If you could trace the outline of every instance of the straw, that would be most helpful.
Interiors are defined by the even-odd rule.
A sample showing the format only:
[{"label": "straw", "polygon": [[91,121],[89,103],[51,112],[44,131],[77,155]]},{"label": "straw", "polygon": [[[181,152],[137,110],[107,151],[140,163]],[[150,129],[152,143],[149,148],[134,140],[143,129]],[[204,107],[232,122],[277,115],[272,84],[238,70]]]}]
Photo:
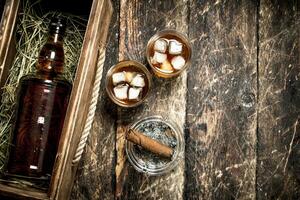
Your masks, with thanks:
[{"label": "straw", "polygon": [[3,92],[1,100],[0,111],[0,171],[3,171],[5,163],[8,158],[8,149],[11,139],[13,117],[16,101],[16,89],[22,76],[35,72],[35,65],[37,61],[38,55],[41,48],[47,39],[48,25],[52,16],[60,16],[66,19],[68,24],[64,40],[65,60],[64,77],[71,82],[73,81],[77,64],[79,58],[84,35],[85,31],[84,28],[87,21],[86,19],[73,15],[54,12],[49,12],[39,17],[37,13],[33,8],[34,4],[30,4],[29,1],[24,0],[22,6],[23,4],[22,12],[19,14],[17,24],[16,31],[17,45],[16,43],[17,52],[12,66],[9,73],[6,83],[3,88]]}]

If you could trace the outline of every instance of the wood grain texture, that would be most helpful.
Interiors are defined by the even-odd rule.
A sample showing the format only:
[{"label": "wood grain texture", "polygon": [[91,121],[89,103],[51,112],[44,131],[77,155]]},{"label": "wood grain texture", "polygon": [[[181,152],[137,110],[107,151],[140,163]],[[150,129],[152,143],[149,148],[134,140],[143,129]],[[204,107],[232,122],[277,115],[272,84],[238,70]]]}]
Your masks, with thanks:
[{"label": "wood grain texture", "polygon": [[[92,131],[82,160],[79,166],[71,199],[179,199],[191,200],[196,199],[288,199],[300,199],[300,102],[300,0],[276,0],[183,0],[122,0],[113,2],[114,10],[109,36],[104,75],[111,66],[122,60],[133,59],[146,64],[145,51],[147,41],[158,31],[171,27],[188,35],[193,45],[193,61],[189,70],[177,78],[168,80],[153,78],[153,87],[148,99],[140,107],[127,109],[117,108],[108,98],[104,89],[104,78],[101,84],[101,95]],[[143,117],[156,114],[166,116],[179,124],[184,131],[186,144],[185,155],[176,169],[166,175],[155,177],[139,173],[133,169],[126,159],[124,147],[124,128],[129,124]]]},{"label": "wood grain texture", "polygon": [[93,1],[93,2],[82,48],[82,50],[78,65],[71,95],[65,119],[58,150],[57,157],[52,176],[49,190],[50,198],[55,199],[69,199],[71,194],[72,186],[74,182],[78,164],[72,162],[74,158],[86,120],[88,113],[89,104],[97,66],[97,61],[99,50],[103,50],[103,44],[105,44],[112,12],[112,6],[110,0]]},{"label": "wood grain texture", "polygon": [[[151,115],[163,115],[176,122],[182,127],[185,123],[187,82],[186,84],[186,71],[181,76],[175,79],[168,80],[153,78],[153,85],[151,93],[147,101],[137,108],[131,109],[123,109],[119,108],[118,115],[117,144],[116,189],[116,199],[182,199],[184,180],[184,159],[180,160],[180,163],[174,171],[162,176],[151,177],[136,171],[129,164],[126,160],[124,149],[124,128],[130,123],[143,117]],[[137,60],[146,64],[145,52],[147,41],[158,31],[168,28],[172,28],[186,34],[188,30],[187,21],[188,10],[187,1],[148,1],[136,0],[132,1],[126,0],[122,0],[120,11],[120,47],[119,60],[130,59]]]},{"label": "wood grain texture", "polygon": [[48,200],[49,198],[46,192],[36,191],[35,190],[31,188],[27,188],[25,189],[7,185],[1,184],[1,189],[0,194],[1,200]]},{"label": "wood grain texture", "polygon": [[185,199],[255,199],[256,155],[256,107],[257,85],[257,28],[256,23],[257,19],[256,10],[257,6],[256,2],[247,0],[239,1],[235,0],[219,1],[199,1],[193,0],[190,5],[189,36],[193,44],[194,53],[192,67],[188,75],[187,123],[186,132],[186,161],[185,188],[184,195]]},{"label": "wood grain texture", "polygon": [[100,95],[98,102],[93,126],[82,158],[78,169],[74,186],[72,192],[71,199],[96,199],[109,200],[114,198],[115,180],[114,170],[115,164],[115,136],[117,112],[116,105],[111,102],[108,97],[105,90],[105,75],[109,68],[118,62],[118,53],[119,21],[119,1],[112,1],[114,11],[112,16],[107,43],[106,57],[101,84]]},{"label": "wood grain texture", "polygon": [[300,199],[299,162],[300,150],[300,127],[299,123],[300,107],[300,66],[299,62],[300,56],[299,36],[300,18],[300,2],[296,1],[262,0],[260,6],[259,35],[259,97],[258,138],[257,193],[258,199]]},{"label": "wood grain texture", "polygon": [[4,85],[7,79],[8,73],[12,65],[15,53],[16,53],[16,44],[14,35],[15,29],[15,25],[17,17],[20,1],[18,0],[7,0],[5,1],[0,3],[3,10],[1,17],[0,28],[0,99],[1,101],[2,88]]}]

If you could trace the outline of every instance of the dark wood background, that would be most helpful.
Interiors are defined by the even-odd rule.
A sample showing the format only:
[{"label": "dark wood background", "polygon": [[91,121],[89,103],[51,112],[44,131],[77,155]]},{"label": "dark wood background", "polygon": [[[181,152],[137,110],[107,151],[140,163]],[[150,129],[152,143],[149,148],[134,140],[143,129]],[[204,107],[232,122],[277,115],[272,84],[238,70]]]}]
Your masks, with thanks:
[{"label": "dark wood background", "polygon": [[[299,122],[300,108],[300,0],[294,0],[112,0],[114,8],[107,48],[106,62],[104,68],[104,76],[111,66],[122,60],[133,59],[147,64],[145,57],[145,49],[148,39],[158,31],[168,28],[176,29],[189,37],[193,47],[193,57],[191,67],[178,78],[167,80],[155,78],[152,91],[146,102],[137,108],[125,109],[116,106],[109,99],[105,91],[103,78],[94,125],[81,161],[72,193],[72,199],[161,199],[165,200],[222,199],[267,199],[300,200],[300,126]],[[185,156],[174,171],[162,176],[153,177],[138,173],[127,162],[124,152],[124,126],[138,119],[153,114],[166,115],[182,127],[186,143]],[[4,2],[0,0],[0,10],[2,14]]]},{"label": "dark wood background", "polygon": [[[300,199],[300,126],[299,122],[300,106],[300,1],[292,0],[215,0],[211,1],[195,0],[169,0],[165,1],[147,0],[122,0],[113,2],[114,10],[106,57],[105,72],[117,62],[126,59],[135,59],[146,64],[145,53],[146,44],[150,37],[158,31],[167,28],[171,28],[181,31],[189,37],[193,46],[193,61],[189,70],[176,79],[166,80],[155,78],[151,95],[143,105],[133,109],[123,109],[113,105],[106,95],[103,82],[93,129],[79,169],[71,199],[227,199]],[[151,114],[167,115],[183,128],[186,145],[185,157],[174,171],[166,175],[153,177],[138,173],[129,165],[124,154],[124,146],[123,128],[132,121]]]},{"label": "dark wood background", "polygon": [[[110,29],[104,75],[111,66],[124,59],[134,59],[146,64],[145,53],[146,44],[150,37],[158,31],[167,28],[177,29],[189,37],[193,46],[193,58],[191,68],[179,77],[171,80],[154,79],[153,89],[147,101],[137,108],[125,109],[115,106],[108,98],[105,92],[103,79],[95,121],[84,155],[81,161],[71,199],[162,199],[167,200],[184,199],[188,200],[193,199],[300,199],[300,127],[299,123],[300,105],[300,1],[292,0],[155,0],[122,0],[113,2],[114,12]],[[123,128],[129,123],[142,117],[154,114],[166,115],[177,122],[183,129],[186,144],[185,157],[174,171],[163,176],[151,177],[137,172],[127,163],[124,151]]]}]

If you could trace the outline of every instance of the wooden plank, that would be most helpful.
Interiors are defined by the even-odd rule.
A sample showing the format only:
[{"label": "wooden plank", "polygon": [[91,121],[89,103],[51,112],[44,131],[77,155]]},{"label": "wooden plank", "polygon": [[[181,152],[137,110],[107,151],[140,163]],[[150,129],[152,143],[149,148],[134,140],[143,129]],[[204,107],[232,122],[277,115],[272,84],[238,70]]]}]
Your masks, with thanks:
[{"label": "wooden plank", "polygon": [[98,49],[103,49],[105,44],[112,12],[112,6],[110,0],[93,1],[93,2],[84,40],[81,54],[74,82],[67,113],[66,116],[59,147],[55,166],[53,173],[49,190],[50,198],[57,199],[69,199],[72,187],[75,177],[78,164],[74,164],[72,163],[84,126],[87,115],[93,84],[95,76],[98,53]]},{"label": "wooden plank", "polygon": [[[186,71],[181,76],[175,79],[169,80],[154,78],[152,91],[147,101],[137,108],[125,109],[119,108],[118,115],[117,144],[116,189],[116,199],[182,199],[182,195],[184,182],[184,157],[175,170],[165,175],[153,177],[135,171],[132,166],[127,163],[124,151],[124,129],[128,124],[145,116],[152,115],[167,115],[167,117],[176,122],[182,127],[185,121],[186,95],[186,90],[187,86],[186,79]],[[132,59],[146,63],[145,53],[147,40],[158,31],[167,28],[172,28],[186,34],[188,30],[187,23],[187,18],[188,12],[187,1],[181,1],[177,0],[169,1],[148,1],[136,0],[132,1],[126,0],[122,0],[120,12],[120,31],[119,60]]]},{"label": "wooden plank", "polygon": [[255,1],[242,0],[214,1],[202,1],[192,0],[190,6],[189,33],[193,44],[194,56],[191,69],[188,74],[187,122],[186,133],[186,158],[185,165],[186,169],[184,199],[255,199],[256,155],[256,126],[257,64],[257,5]]},{"label": "wooden plank", "polygon": [[19,6],[20,2],[19,0],[6,0],[5,3],[6,4],[2,3],[1,7],[3,7],[3,12],[1,16],[0,29],[0,101],[1,99],[2,89],[1,89],[4,85],[6,81],[10,68],[11,68],[14,57],[16,51],[15,46],[15,38],[13,37],[14,33],[16,20]]},{"label": "wooden plank", "polygon": [[10,199],[35,200],[48,200],[49,198],[46,192],[42,192],[37,190],[36,191],[32,188],[19,188],[15,186],[10,186],[2,184],[0,184],[0,195],[1,199]]},{"label": "wooden plank", "polygon": [[300,55],[299,37],[300,13],[300,2],[295,0],[279,1],[262,0],[260,5],[259,30],[259,100],[258,131],[258,142],[257,195],[258,199],[300,199],[300,184],[299,173],[300,165],[299,161],[300,151],[300,128],[299,124],[300,108],[300,80]]},{"label": "wooden plank", "polygon": [[119,13],[119,1],[113,1],[114,12],[112,16],[112,20],[110,25],[107,46],[106,57],[101,84],[100,95],[98,102],[93,126],[81,161],[78,169],[74,186],[72,192],[71,199],[105,199],[110,200],[114,198],[115,178],[114,174],[115,160],[115,136],[117,112],[116,105],[109,100],[105,90],[105,77],[106,73],[111,66],[118,62],[118,53]]}]

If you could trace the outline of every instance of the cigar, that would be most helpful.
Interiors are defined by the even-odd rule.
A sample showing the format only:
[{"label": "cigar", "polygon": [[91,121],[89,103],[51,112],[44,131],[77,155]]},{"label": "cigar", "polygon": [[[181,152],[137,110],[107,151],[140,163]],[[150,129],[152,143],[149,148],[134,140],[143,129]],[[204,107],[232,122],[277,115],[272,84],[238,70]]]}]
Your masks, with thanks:
[{"label": "cigar", "polygon": [[173,149],[168,146],[157,141],[145,135],[140,132],[135,130],[129,129],[126,133],[126,139],[131,142],[138,145],[151,152],[159,156],[167,158],[171,158],[173,154]]}]

